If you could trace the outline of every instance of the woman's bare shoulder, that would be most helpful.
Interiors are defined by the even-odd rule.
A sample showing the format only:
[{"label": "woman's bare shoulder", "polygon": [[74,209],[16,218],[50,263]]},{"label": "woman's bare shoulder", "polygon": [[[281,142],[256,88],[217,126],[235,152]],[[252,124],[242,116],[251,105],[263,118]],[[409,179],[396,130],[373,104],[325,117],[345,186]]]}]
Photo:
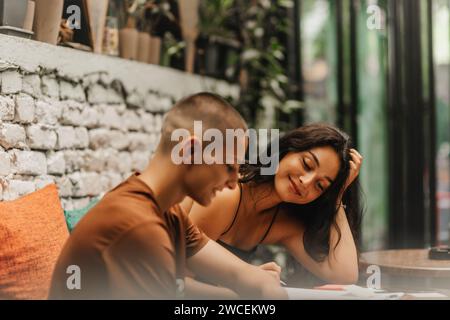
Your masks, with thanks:
[{"label": "woman's bare shoulder", "polygon": [[[279,212],[274,228],[277,243],[282,243],[292,238],[296,238],[300,235],[301,237],[304,231],[304,226],[300,219],[296,219],[292,214],[293,213],[288,213],[284,208],[280,208]],[[300,212],[297,214],[301,214]]]},{"label": "woman's bare shoulder", "polygon": [[240,199],[240,191],[239,187],[232,189],[225,189],[220,192],[218,192],[210,204],[206,207],[200,205],[194,202],[190,211],[190,219],[196,224],[213,240],[217,240],[220,236],[227,228],[232,221]]}]

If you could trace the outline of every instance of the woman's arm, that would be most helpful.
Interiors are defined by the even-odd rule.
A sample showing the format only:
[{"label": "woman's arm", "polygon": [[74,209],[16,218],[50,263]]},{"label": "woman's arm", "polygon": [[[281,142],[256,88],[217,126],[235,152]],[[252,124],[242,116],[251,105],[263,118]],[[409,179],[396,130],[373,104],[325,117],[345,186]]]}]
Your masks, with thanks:
[{"label": "woman's arm", "polygon": [[341,237],[337,247],[336,244],[339,239],[338,231],[334,225],[331,226],[330,233],[330,250],[328,256],[321,262],[315,261],[306,251],[304,247],[303,240],[304,229],[301,226],[298,231],[292,236],[285,238],[281,242],[296,259],[300,263],[307,269],[315,275],[331,283],[342,284],[353,284],[357,282],[359,273],[358,266],[357,250],[349,224],[343,207],[340,207],[336,217],[336,223],[339,228],[341,233]]},{"label": "woman's arm", "polygon": [[[339,207],[335,222],[339,229],[341,234],[340,240],[336,226],[332,225],[330,229],[330,250],[323,262],[318,262],[311,258],[304,248],[303,241],[303,227],[298,228],[302,230],[294,236],[289,237],[281,241],[288,249],[295,258],[301,263],[311,272],[317,276],[329,282],[343,284],[352,284],[357,282],[359,274],[357,250],[344,208],[341,204],[341,197],[339,197],[338,202]],[[343,190],[345,191],[353,182],[359,174],[363,159],[357,150],[351,148],[350,153],[351,160],[349,161],[350,167],[349,175]]]}]

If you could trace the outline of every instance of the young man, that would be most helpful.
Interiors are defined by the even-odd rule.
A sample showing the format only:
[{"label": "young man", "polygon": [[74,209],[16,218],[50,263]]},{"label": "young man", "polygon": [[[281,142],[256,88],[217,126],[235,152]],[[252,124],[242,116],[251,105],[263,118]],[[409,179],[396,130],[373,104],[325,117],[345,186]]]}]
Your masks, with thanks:
[{"label": "young man", "polygon": [[[155,299],[174,298],[184,286],[186,264],[196,274],[201,274],[203,279],[230,289],[245,298],[287,298],[286,293],[279,285],[278,279],[265,270],[245,263],[214,242],[209,240],[190,220],[177,204],[187,195],[202,205],[208,205],[216,192],[225,188],[236,188],[238,176],[238,162],[236,149],[228,150],[223,146],[225,150],[206,157],[201,164],[188,164],[206,149],[201,138],[195,135],[194,121],[202,121],[202,133],[208,129],[217,129],[225,136],[226,129],[246,129],[245,122],[232,106],[218,96],[208,93],[201,93],[186,98],[177,103],[165,117],[160,142],[147,168],[140,174],[135,174],[108,193],[79,223],[66,243],[55,267],[49,299]],[[172,141],[172,132],[182,130],[189,134],[181,141]],[[185,161],[180,164],[175,163],[173,150],[181,143],[179,154]],[[198,290],[202,290],[202,284],[189,283]],[[237,141],[245,150],[246,140]],[[233,165],[224,160],[232,158]],[[271,265],[267,271],[277,269]]]}]

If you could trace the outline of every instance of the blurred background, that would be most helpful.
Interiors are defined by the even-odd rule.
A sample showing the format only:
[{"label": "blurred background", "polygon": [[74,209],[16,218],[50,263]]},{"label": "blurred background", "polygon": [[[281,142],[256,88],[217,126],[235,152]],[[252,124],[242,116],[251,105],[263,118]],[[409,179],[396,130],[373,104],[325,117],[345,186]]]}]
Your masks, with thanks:
[{"label": "blurred background", "polygon": [[[198,3],[199,16],[193,72],[239,84],[241,92],[238,100],[233,102],[251,125],[257,127],[274,127],[286,130],[312,122],[326,122],[334,124],[351,134],[357,149],[366,157],[360,177],[365,195],[363,202],[366,209],[362,227],[362,251],[386,249],[415,248],[449,244],[450,216],[450,122],[450,82],[450,0],[319,0],[273,1],[207,0]],[[160,2],[166,13],[149,31],[163,39],[160,64],[174,68],[185,69],[188,42],[182,21],[183,13],[175,1]]]},{"label": "blurred background", "polygon": [[[448,0],[322,0],[272,1],[209,0],[205,1],[188,1],[190,7],[198,7],[198,26],[195,31],[195,57],[192,69],[193,73],[226,80],[240,85],[240,97],[234,103],[253,127],[275,127],[286,130],[312,122],[327,122],[335,124],[351,134],[359,151],[366,157],[360,177],[365,194],[366,211],[362,228],[364,251],[386,248],[420,248],[449,242],[450,192],[449,179],[450,125],[449,105],[450,21]],[[183,25],[183,15],[190,15],[175,1],[143,1],[152,5],[151,16],[157,18],[147,31],[162,40],[160,65],[185,70],[189,44],[189,26]],[[138,29],[145,30],[145,23],[137,21]]]},{"label": "blurred background", "polygon": [[[35,0],[34,40],[161,66],[205,77],[219,79],[239,87],[239,96],[228,97],[254,128],[279,128],[284,131],[312,122],[327,122],[340,127],[351,135],[357,148],[364,157],[360,179],[365,195],[361,204],[365,207],[361,246],[363,251],[387,249],[418,248],[449,244],[450,226],[450,0],[172,0],[105,0],[91,1]],[[49,37],[49,31],[39,31],[40,20],[48,27],[50,19],[41,12],[48,13],[58,6],[64,6],[63,21],[56,15],[53,37]],[[276,249],[270,247],[260,250],[258,260],[267,260],[278,254],[278,260],[289,259]],[[4,30],[0,32],[30,38],[31,22],[21,30]],[[70,6],[74,4],[81,8],[80,20]],[[0,0],[2,7],[9,0]]]}]

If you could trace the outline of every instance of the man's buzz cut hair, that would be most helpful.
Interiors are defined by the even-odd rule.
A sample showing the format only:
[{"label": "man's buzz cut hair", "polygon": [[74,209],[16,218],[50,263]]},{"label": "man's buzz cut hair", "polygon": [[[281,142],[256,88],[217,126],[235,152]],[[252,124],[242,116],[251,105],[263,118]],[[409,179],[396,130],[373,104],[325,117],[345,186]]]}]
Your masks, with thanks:
[{"label": "man's buzz cut hair", "polygon": [[172,132],[177,129],[186,129],[192,134],[194,134],[194,121],[201,121],[203,133],[205,130],[214,128],[219,130],[225,137],[226,133],[226,129],[241,129],[245,131],[248,129],[246,122],[236,109],[227,101],[219,95],[208,92],[201,92],[186,97],[177,102],[172,108],[164,117],[161,132],[160,146],[163,152],[168,152],[179,142],[175,141],[171,141]]}]

